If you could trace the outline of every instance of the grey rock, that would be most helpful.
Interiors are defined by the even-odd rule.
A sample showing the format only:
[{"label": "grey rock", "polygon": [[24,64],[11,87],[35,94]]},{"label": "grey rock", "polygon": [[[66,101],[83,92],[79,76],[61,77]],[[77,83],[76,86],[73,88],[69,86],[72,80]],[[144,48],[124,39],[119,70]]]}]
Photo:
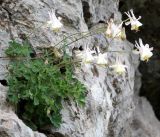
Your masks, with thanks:
[{"label": "grey rock", "polygon": [[1,98],[0,107],[0,137],[46,137],[45,135],[37,132],[34,132],[21,121],[13,111],[12,107],[8,104],[6,102],[6,96],[8,88],[5,87],[0,84],[0,100]]},{"label": "grey rock", "polygon": [[150,104],[147,100],[146,98],[142,97],[137,100],[138,101],[138,105],[136,107],[135,111],[133,115],[133,121],[131,125],[133,130],[132,131],[132,137],[159,137],[160,135],[160,123],[155,116],[155,115],[152,108]]},{"label": "grey rock", "polygon": [[45,135],[37,132],[34,132],[21,121],[13,112],[6,112],[1,110],[0,113],[0,136],[3,137],[46,137]]},{"label": "grey rock", "polygon": [[[105,68],[94,65],[85,65],[80,69],[76,69],[75,73],[75,77],[85,84],[88,90],[86,100],[86,104],[84,108],[79,107],[73,101],[67,102],[63,102],[63,108],[62,112],[63,123],[59,129],[50,128],[50,130],[53,134],[58,133],[66,137],[130,137],[134,136],[133,129],[133,111],[135,114],[135,102],[138,97],[134,95],[134,89],[138,95],[140,84],[136,83],[139,87],[135,86],[135,75],[139,62],[137,57],[131,53],[133,45],[127,41],[107,39],[101,34],[96,35],[83,39],[73,44],[69,45],[68,51],[71,55],[71,49],[76,46],[88,46],[91,48],[98,45],[102,48],[108,49],[108,59],[110,64],[114,63],[117,56],[120,56],[121,61],[128,66],[126,74],[122,76],[116,76],[110,68]],[[8,41],[14,38],[21,42],[23,41],[22,36],[25,34],[30,36],[28,40],[35,50],[39,47],[54,45],[63,39],[64,35],[69,35],[74,33],[87,31],[96,29],[100,27],[104,27],[107,19],[114,13],[116,22],[121,22],[121,15],[118,11],[118,4],[117,0],[65,0],[50,0],[46,1],[42,0],[6,0],[1,2],[0,16],[1,18],[0,28],[2,32],[0,36],[0,56],[5,57],[4,51],[8,46]],[[6,102],[6,97],[7,89],[1,85],[0,92],[1,105],[0,108],[0,135],[12,137],[43,137],[44,135],[34,132],[23,123],[14,113],[12,108]],[[55,33],[50,30],[45,28],[42,26],[48,19],[48,11],[53,8],[56,12],[56,15],[62,17],[62,22],[64,23],[64,27],[60,33]],[[7,72],[6,66],[9,60],[0,59],[0,79],[5,79]],[[68,43],[74,40],[76,38],[73,38],[67,41]],[[110,51],[126,51],[117,53]],[[64,43],[60,43],[59,47]],[[30,32],[35,31],[34,34]],[[38,27],[40,29],[34,29]]]}]

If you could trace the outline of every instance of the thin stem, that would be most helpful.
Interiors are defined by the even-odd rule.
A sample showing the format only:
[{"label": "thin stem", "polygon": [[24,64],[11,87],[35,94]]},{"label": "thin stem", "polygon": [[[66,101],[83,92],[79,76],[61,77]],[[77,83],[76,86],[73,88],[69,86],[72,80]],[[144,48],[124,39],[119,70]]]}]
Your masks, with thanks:
[{"label": "thin stem", "polygon": [[58,45],[66,39],[67,39],[75,35],[80,34],[85,32],[78,32],[73,34],[72,34],[66,37],[53,46],[54,47],[58,46]]},{"label": "thin stem", "polygon": [[44,23],[38,27],[33,29],[30,34],[27,35],[26,38],[29,38],[36,30],[40,28],[44,25],[46,24]]},{"label": "thin stem", "polygon": [[53,66],[62,67],[63,65],[67,65],[76,63],[80,63],[82,61],[76,61],[72,60],[74,61],[62,62]]},{"label": "thin stem", "polygon": [[75,33],[70,35],[66,37],[56,44],[53,46],[55,47],[59,45],[60,43],[69,38],[75,35],[79,34],[83,34],[83,33],[87,35],[88,34],[97,30],[100,30],[105,28],[107,27],[103,27],[99,28],[92,30],[88,32],[89,31]]},{"label": "thin stem", "polygon": [[23,60],[30,59],[28,60],[40,59],[41,57],[28,58],[26,57],[0,57],[0,59],[9,60]]},{"label": "thin stem", "polygon": [[[75,42],[79,41],[80,40],[84,38],[86,38],[98,34],[98,32],[93,34],[91,34],[92,31],[88,32],[87,34],[73,41],[72,41],[64,46],[68,46],[72,44]],[[59,44],[68,38],[67,37],[63,39],[61,42],[59,42]],[[100,31],[100,29],[102,29],[102,28],[99,28],[95,30],[99,30]],[[48,55],[50,55],[53,54],[53,52]],[[64,47],[61,47],[60,50]],[[56,44],[56,47],[58,44]],[[103,27],[104,28],[104,27]],[[94,31],[93,32],[94,32]],[[99,32],[100,33],[100,32]],[[55,47],[55,46],[54,46]]]},{"label": "thin stem", "polygon": [[85,38],[98,34],[97,32],[96,34],[92,34],[88,35],[88,34],[81,37],[67,44],[66,46],[68,46],[74,43],[75,42],[76,42],[84,38]]},{"label": "thin stem", "polygon": [[128,53],[132,51],[106,51],[108,52],[112,52],[123,53]]},{"label": "thin stem", "polygon": [[128,18],[125,20],[121,22],[125,22],[131,19],[129,18]]}]

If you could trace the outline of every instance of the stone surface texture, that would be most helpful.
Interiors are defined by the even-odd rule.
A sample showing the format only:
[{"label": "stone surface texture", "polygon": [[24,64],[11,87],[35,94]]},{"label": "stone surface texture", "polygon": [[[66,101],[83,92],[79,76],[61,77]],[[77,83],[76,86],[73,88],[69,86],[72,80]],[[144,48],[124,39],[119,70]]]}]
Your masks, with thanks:
[{"label": "stone surface texture", "polygon": [[1,98],[0,107],[0,137],[46,137],[45,135],[37,132],[34,132],[28,127],[17,117],[12,108],[8,103],[7,105],[6,98],[7,88],[0,84],[0,100]]},{"label": "stone surface texture", "polygon": [[137,15],[141,15],[142,17],[141,21],[144,23],[142,24],[144,24],[139,33],[128,33],[128,39],[129,41],[133,41],[138,38],[141,37],[145,43],[148,43],[149,45],[154,47],[154,54],[150,61],[148,63],[142,62],[141,61],[140,68],[140,72],[142,75],[142,86],[140,94],[141,96],[145,96],[149,101],[153,107],[153,109],[158,119],[160,120],[160,102],[159,98],[160,94],[159,82],[160,78],[160,53],[159,55],[160,47],[160,41],[159,37],[160,23],[160,11],[159,9],[160,5],[160,1],[158,0],[151,0],[153,1],[147,0],[133,0],[135,1],[129,0],[123,0],[123,7],[122,5],[121,10],[122,12],[126,11],[126,7],[128,9],[133,8],[136,14]]},{"label": "stone surface texture", "polygon": [[133,115],[133,120],[131,125],[133,130],[132,133],[131,137],[159,137],[160,135],[160,130],[159,132],[160,124],[160,123],[155,116],[155,115],[151,106],[147,100],[145,99],[147,98],[142,97],[140,98],[139,99],[137,103],[138,103],[138,104]]},{"label": "stone surface texture", "polygon": [[[118,56],[122,62],[126,64],[128,67],[125,74],[121,76],[115,75],[111,69],[102,67],[95,65],[85,65],[80,69],[76,69],[75,75],[81,82],[85,84],[88,90],[86,100],[86,104],[84,108],[81,108],[72,102],[63,102],[64,109],[62,111],[63,122],[60,128],[58,129],[51,128],[50,131],[55,137],[59,132],[59,136],[70,137],[159,137],[160,135],[158,130],[160,124],[154,115],[151,107],[147,100],[139,98],[138,95],[139,89],[141,85],[140,75],[137,69],[139,64],[138,57],[134,56],[131,51],[133,49],[133,45],[126,40],[124,41],[116,39],[114,40],[105,38],[104,34],[99,34],[83,39],[69,46],[68,50],[70,54],[73,47],[78,46],[89,47],[100,46],[102,50],[107,48],[109,52],[108,55],[109,64],[114,64],[117,56]],[[29,41],[33,48],[48,46],[54,45],[63,39],[64,35],[69,35],[74,33],[87,31],[96,29],[100,27],[104,27],[107,20],[113,13],[116,22],[121,22],[121,15],[118,10],[118,0],[38,0],[2,0],[0,10],[0,59],[0,80],[6,79],[7,75],[7,70],[6,66],[9,60],[5,56],[4,52],[8,45],[9,40],[15,38],[20,41],[23,41],[23,35],[25,34],[30,36]],[[22,122],[14,113],[13,109],[6,101],[7,87],[0,85],[0,137],[45,137],[45,135],[33,131]],[[61,16],[64,27],[61,32],[57,33],[45,28],[42,26],[48,19],[48,12],[51,9],[55,9],[56,15]],[[110,51],[125,51],[124,53],[120,52],[116,53]],[[75,38],[68,40],[69,43]]]}]

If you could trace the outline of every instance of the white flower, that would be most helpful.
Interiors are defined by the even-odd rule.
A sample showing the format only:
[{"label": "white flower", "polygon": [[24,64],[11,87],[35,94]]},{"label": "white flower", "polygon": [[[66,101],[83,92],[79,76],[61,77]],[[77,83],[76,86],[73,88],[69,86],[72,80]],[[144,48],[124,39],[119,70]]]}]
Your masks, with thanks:
[{"label": "white flower", "polygon": [[92,63],[94,60],[95,59],[93,55],[92,54],[96,52],[92,51],[88,48],[83,51],[76,52],[76,56],[77,58],[82,60],[82,63]]},{"label": "white flower", "polygon": [[141,18],[141,17],[140,15],[137,19],[135,16],[133,12],[133,9],[132,9],[129,11],[124,13],[129,17],[129,22],[128,20],[125,24],[127,25],[131,24],[131,30],[134,30],[138,31],[140,26],[144,25],[139,21]]},{"label": "white flower", "polygon": [[107,54],[105,53],[101,54],[103,53],[99,53],[97,57],[97,64],[100,65],[107,65],[108,63],[107,59],[106,58]]},{"label": "white flower", "polygon": [[133,52],[136,54],[140,54],[140,59],[143,61],[148,61],[149,59],[153,54],[151,51],[153,50],[153,47],[149,48],[149,45],[147,44],[144,45],[141,38],[140,40],[139,38],[139,45],[137,41],[136,40],[135,44],[136,42],[135,47],[138,49]]},{"label": "white flower", "polygon": [[126,70],[127,66],[122,64],[119,59],[118,57],[116,60],[116,63],[113,65],[109,67],[113,68],[114,72],[119,75],[121,75],[126,72]]},{"label": "white flower", "polygon": [[61,18],[59,17],[57,18],[54,11],[53,10],[47,14],[49,14],[49,19],[50,19],[47,23],[48,28],[49,27],[54,31],[59,31],[63,26],[64,25],[60,22],[61,20]]},{"label": "white flower", "polygon": [[106,36],[112,38],[117,38],[126,39],[125,28],[122,28],[123,21],[121,24],[117,25],[114,23],[113,19],[109,19],[111,20],[108,22],[108,24],[106,32]]},{"label": "white flower", "polygon": [[89,51],[85,53],[83,60],[84,63],[92,63],[94,60],[94,58],[92,54],[94,52]]}]

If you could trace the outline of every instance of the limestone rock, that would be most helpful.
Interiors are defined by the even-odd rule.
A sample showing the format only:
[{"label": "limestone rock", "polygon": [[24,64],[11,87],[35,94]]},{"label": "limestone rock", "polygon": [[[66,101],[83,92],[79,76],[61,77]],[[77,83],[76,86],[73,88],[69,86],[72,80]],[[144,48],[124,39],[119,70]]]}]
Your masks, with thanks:
[{"label": "limestone rock", "polygon": [[[101,48],[109,51],[108,56],[109,63],[112,64],[115,62],[117,56],[119,56],[121,61],[128,67],[125,75],[119,76],[115,75],[110,68],[105,68],[95,65],[85,65],[80,69],[76,70],[75,75],[81,82],[85,84],[88,90],[86,100],[86,107],[81,108],[72,102],[63,102],[63,107],[62,114],[63,122],[60,128],[58,129],[51,128],[50,130],[55,136],[76,137],[132,137],[133,130],[131,125],[133,118],[133,113],[135,109],[135,97],[134,93],[135,87],[135,75],[139,62],[136,56],[132,55],[131,50],[133,49],[133,45],[126,40],[124,41],[116,39],[114,40],[106,38],[103,34],[97,34],[70,45],[68,49],[70,54],[73,47],[88,46],[92,48],[95,46],[100,46]],[[116,22],[121,22],[121,15],[118,11],[118,4],[117,0],[49,0],[2,0],[1,4],[0,15],[1,19],[0,26],[1,31],[0,36],[0,56],[5,57],[4,51],[8,46],[8,41],[14,38],[20,41],[24,40],[24,35],[29,36],[28,40],[33,48],[40,47],[55,45],[64,38],[62,37],[75,33],[98,29],[96,28],[104,27],[107,20],[114,14]],[[3,90],[3,86],[0,87],[0,99],[2,100],[0,109],[0,136],[5,137],[43,137],[44,135],[33,131],[25,125],[22,121],[17,118],[12,109],[7,106],[6,99],[6,95],[7,89]],[[56,33],[44,27],[44,25],[48,19],[48,11],[51,9],[55,9],[56,15],[62,17],[62,22],[64,23],[64,27],[60,33]],[[0,59],[0,79],[6,79],[7,69],[5,68],[8,60]],[[75,39],[75,37],[67,41],[69,43]],[[114,51],[120,51],[117,53]]]},{"label": "limestone rock", "polygon": [[5,112],[1,110],[0,113],[0,136],[3,137],[46,137],[45,135],[37,132],[34,132],[28,127],[19,119],[18,118],[13,112]]},{"label": "limestone rock", "polygon": [[[68,103],[64,101],[64,108],[62,111],[63,122],[60,128],[56,130],[52,128],[52,132],[58,132],[70,137],[104,137],[108,136],[121,137],[130,135],[130,125],[132,114],[134,107],[133,97],[134,89],[134,81],[135,71],[137,67],[138,59],[130,54],[133,47],[130,43],[126,41],[106,39],[102,34],[97,34],[92,37],[81,40],[70,46],[69,50],[74,46],[88,46],[91,48],[97,45],[103,48],[108,48],[108,59],[111,64],[115,63],[116,56],[120,56],[122,62],[128,65],[127,72],[125,75],[116,77],[110,68],[105,68],[94,65],[86,65],[76,72],[76,76],[81,82],[85,84],[88,90],[86,101],[86,105],[84,108],[80,108],[72,102]],[[3,35],[9,36],[2,42],[4,49],[9,45],[7,43],[9,39],[17,37],[19,41],[23,41],[23,34],[29,35],[29,41],[34,49],[38,46],[45,46],[57,43],[59,41],[63,38],[62,35],[67,35],[79,32],[96,29],[100,27],[104,27],[106,20],[114,13],[116,22],[120,22],[121,15],[118,11],[118,5],[115,1],[109,0],[96,1],[96,0],[85,1],[75,0],[57,0],[44,2],[43,0],[30,1],[26,0],[15,0],[11,1],[7,0],[2,3],[2,10],[3,14],[2,19],[3,26],[2,26]],[[51,9],[55,9],[57,15],[61,17],[64,24],[62,34],[56,33],[42,27],[36,30],[34,34],[29,34],[35,27],[40,26],[47,21],[48,17],[47,12]],[[127,51],[125,54],[113,52],[118,50],[120,51]],[[89,9],[87,11],[85,6]],[[9,25],[6,24],[8,21]]]},{"label": "limestone rock", "polygon": [[159,132],[160,127],[160,123],[155,116],[155,115],[152,108],[150,104],[147,100],[146,98],[142,97],[138,99],[138,105],[136,107],[133,117],[132,127],[133,129],[132,133],[132,137],[159,137],[160,135],[160,130]]},{"label": "limestone rock", "polygon": [[13,111],[11,106],[8,106],[10,105],[6,103],[6,98],[7,88],[3,86],[0,83],[0,100],[1,98],[0,107],[0,137],[46,137],[45,135],[37,132],[34,132],[21,121],[16,115]]}]

